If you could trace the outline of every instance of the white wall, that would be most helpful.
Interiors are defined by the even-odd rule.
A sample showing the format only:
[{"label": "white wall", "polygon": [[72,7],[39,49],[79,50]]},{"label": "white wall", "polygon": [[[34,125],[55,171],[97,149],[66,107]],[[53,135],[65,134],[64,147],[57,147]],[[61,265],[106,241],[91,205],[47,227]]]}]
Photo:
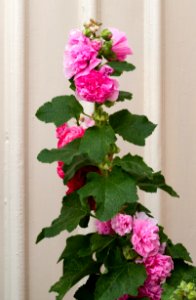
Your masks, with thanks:
[{"label": "white wall", "polygon": [[[160,152],[162,152],[162,165],[168,182],[172,184],[181,195],[180,199],[173,199],[162,193],[151,200],[145,200],[161,219],[171,237],[186,244],[196,261],[196,227],[194,223],[195,197],[194,181],[196,170],[195,150],[196,146],[195,131],[195,101],[196,89],[194,80],[196,66],[195,47],[196,20],[194,16],[196,5],[195,0],[167,0],[163,2],[158,0],[115,0],[89,1],[96,4],[98,17],[106,25],[117,27],[126,32],[130,43],[134,51],[132,61],[137,67],[136,71],[127,75],[121,80],[121,87],[132,91],[135,99],[126,106],[135,113],[150,113],[152,120],[156,122],[158,116],[161,132],[154,138],[149,138],[147,145],[149,150],[155,145],[156,152],[146,151],[146,160],[157,166],[160,162]],[[43,300],[54,299],[54,294],[48,294],[48,290],[51,284],[57,280],[61,273],[61,266],[56,265],[57,259],[65,243],[66,233],[54,239],[45,240],[36,246],[35,242],[36,236],[42,227],[48,225],[58,214],[64,189],[55,172],[55,165],[42,165],[36,161],[37,153],[43,148],[56,146],[54,126],[41,123],[34,116],[36,110],[41,104],[54,96],[69,93],[68,85],[62,73],[62,54],[70,29],[78,26],[86,12],[88,15],[89,7],[84,7],[88,0],[57,1],[51,0],[34,1],[25,2],[26,15],[25,20],[25,67],[24,114],[25,128],[24,147],[21,142],[25,155],[25,204],[22,209],[25,217],[25,245],[20,244],[25,252],[25,291],[21,292],[22,297],[4,298],[4,279],[5,269],[3,265],[5,244],[0,243],[0,299],[5,300]],[[1,141],[0,150],[0,175],[3,179],[4,151],[5,137],[3,123],[3,110],[0,110],[0,137]],[[0,206],[0,231],[1,237],[7,228],[3,228],[4,220],[3,216],[4,206],[3,182],[0,180],[0,194],[2,200]],[[4,14],[4,7],[8,0],[0,0],[0,34],[4,45],[3,33],[5,29]],[[2,67],[0,73],[0,98],[2,100],[5,88],[3,79],[5,73]],[[0,65],[4,63],[3,47],[0,47]],[[162,33],[160,37],[156,36],[158,27],[162,23]],[[131,147],[133,152],[143,153],[143,149],[136,147]],[[159,22],[150,21],[149,15],[153,13]],[[162,108],[160,117],[154,106]],[[153,102],[150,96],[154,97],[157,93],[157,103]],[[123,150],[127,149],[127,144],[121,142]],[[71,292],[65,299],[73,299]],[[162,201],[160,205],[156,205],[160,197]],[[151,67],[154,73],[147,69]],[[158,96],[162,90],[162,97]],[[150,33],[147,39],[148,28]],[[163,47],[159,48],[160,41]],[[160,137],[162,146],[160,150]],[[162,60],[157,59],[162,55]]]}]

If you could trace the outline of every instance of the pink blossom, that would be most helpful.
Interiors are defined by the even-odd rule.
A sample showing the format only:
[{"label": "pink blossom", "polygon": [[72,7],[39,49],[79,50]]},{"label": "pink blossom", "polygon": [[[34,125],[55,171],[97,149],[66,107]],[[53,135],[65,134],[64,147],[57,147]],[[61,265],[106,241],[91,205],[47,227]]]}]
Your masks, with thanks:
[{"label": "pink blossom", "polygon": [[132,217],[130,215],[122,214],[119,213],[111,219],[111,226],[114,231],[121,236],[125,236],[123,235],[130,233],[132,229]]},{"label": "pink blossom", "polygon": [[64,174],[65,176],[63,169],[64,163],[62,161],[58,161],[57,170],[57,174],[58,174],[60,178],[64,179]]},{"label": "pink blossom", "polygon": [[76,91],[77,97],[82,100],[85,100],[91,102],[104,103],[106,100],[111,101],[115,101],[118,97],[119,92],[118,85],[119,87],[117,80],[113,79],[112,79],[105,74],[102,69],[100,70],[91,70],[88,75],[82,76],[81,76],[75,79]]},{"label": "pink blossom", "polygon": [[159,237],[158,233],[159,229],[154,220],[155,219],[149,218],[146,214],[142,213],[141,214],[137,214],[133,221],[133,234],[131,240],[134,250],[140,255],[145,258],[149,256],[154,255],[159,252],[160,244]]},{"label": "pink blossom", "polygon": [[73,77],[74,75],[79,76],[83,75],[86,71],[85,75],[86,74],[91,70],[95,68],[101,61],[102,60],[97,58],[98,52],[101,46],[100,41],[96,40],[92,41],[87,37],[79,30],[71,30],[68,44],[65,49],[64,54],[64,62],[63,60],[64,68],[64,72],[65,76],[69,79]]},{"label": "pink blossom", "polygon": [[120,61],[124,61],[129,54],[133,54],[133,53],[132,49],[128,46],[128,43],[127,38],[124,32],[120,32],[118,29],[114,28],[113,28],[108,29],[112,32],[112,40],[113,44],[112,46],[112,50],[116,55],[117,59]]},{"label": "pink blossom", "polygon": [[58,145],[57,143],[58,148],[60,148],[64,147],[64,146],[72,141],[77,138],[81,138],[84,134],[85,130],[80,126],[76,126],[68,127],[67,124],[63,124],[65,125],[59,126],[61,127],[56,129],[56,130],[58,138]]},{"label": "pink blossom", "polygon": [[150,299],[151,300],[161,300],[161,295],[163,291],[163,290],[160,285],[161,284],[158,284],[149,279],[147,279],[142,287],[139,288],[139,297],[149,297]]},{"label": "pink blossom", "polygon": [[111,228],[111,223],[110,219],[109,221],[102,221],[96,220],[96,221],[95,225],[97,230],[99,234],[104,235],[108,235],[113,233],[112,226]]},{"label": "pink blossom", "polygon": [[[81,138],[84,134],[85,133],[85,129],[79,126],[76,126],[68,127],[67,123],[64,124],[56,128],[56,136],[58,140],[57,146],[60,148],[64,147],[64,146],[72,141],[77,138]],[[59,177],[63,179],[64,178],[64,174],[63,167],[64,163],[60,161],[59,160],[57,167],[57,173],[59,176]]]},{"label": "pink blossom", "polygon": [[155,282],[164,283],[166,278],[170,276],[171,274],[172,269],[173,271],[174,266],[172,258],[169,256],[158,253],[154,256],[150,256],[146,258],[144,262],[146,269],[147,273],[151,280]]}]

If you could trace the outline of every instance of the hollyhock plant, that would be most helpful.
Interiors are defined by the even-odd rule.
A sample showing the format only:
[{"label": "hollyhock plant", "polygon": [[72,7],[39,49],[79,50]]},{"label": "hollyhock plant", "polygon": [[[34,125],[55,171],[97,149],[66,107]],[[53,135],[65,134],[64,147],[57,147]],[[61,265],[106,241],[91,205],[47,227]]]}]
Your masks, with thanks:
[{"label": "hollyhock plant", "polygon": [[[47,227],[43,228],[37,238],[37,243],[43,239],[53,237],[66,230],[70,233],[76,229],[80,229],[67,238],[65,247],[58,261],[63,261],[63,273],[59,280],[51,287],[50,292],[57,293],[56,299],[63,300],[66,293],[83,279],[82,284],[74,295],[74,299],[115,300],[141,299],[162,300],[177,299],[175,295],[187,295],[185,288],[194,299],[193,283],[196,282],[196,269],[186,248],[180,243],[174,244],[148,210],[139,199],[139,190],[152,193],[160,189],[174,197],[179,197],[174,189],[168,185],[161,171],[156,172],[145,162],[141,156],[130,153],[123,156],[118,145],[118,137],[136,146],[144,146],[147,139],[156,127],[146,116],[131,113],[126,107],[126,101],[133,99],[131,93],[120,89],[118,78],[125,72],[132,72],[136,68],[126,60],[128,56],[133,53],[125,34],[118,29],[112,28],[100,30],[101,23],[91,20],[84,25],[84,29],[71,31],[68,43],[65,48],[63,66],[65,76],[69,79],[70,87],[72,94],[55,97],[41,106],[36,113],[37,118],[47,123],[53,123],[56,127],[57,148],[51,149],[43,149],[38,156],[38,160],[44,163],[58,162],[57,171],[67,188],[62,200],[62,206],[59,216]],[[95,104],[90,113],[86,106],[82,106],[80,100],[91,102]],[[124,108],[110,111],[110,107],[123,101],[125,102]],[[91,220],[95,220],[94,227]]]}]

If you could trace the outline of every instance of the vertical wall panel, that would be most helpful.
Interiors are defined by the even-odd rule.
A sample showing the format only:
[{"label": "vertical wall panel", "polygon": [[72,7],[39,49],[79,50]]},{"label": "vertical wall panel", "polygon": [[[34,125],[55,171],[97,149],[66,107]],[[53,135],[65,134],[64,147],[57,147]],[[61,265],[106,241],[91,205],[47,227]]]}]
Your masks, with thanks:
[{"label": "vertical wall panel", "polygon": [[[35,246],[35,239],[41,228],[50,224],[52,220],[58,216],[61,205],[61,200],[64,193],[64,188],[61,181],[56,174],[56,168],[55,164],[49,165],[39,163],[36,159],[38,152],[45,147],[49,148],[56,147],[55,126],[43,123],[37,120],[34,115],[38,107],[55,96],[69,93],[67,80],[63,76],[62,58],[63,56],[64,46],[67,41],[69,31],[78,25],[78,2],[74,0],[70,2],[62,0],[58,1],[49,0],[40,1],[37,0],[33,1],[29,1],[28,16],[29,23],[28,34],[28,45],[29,49],[28,60],[28,116],[27,118],[29,131],[28,134],[28,187],[29,191],[28,204],[28,223],[29,225],[28,238],[29,290],[28,300],[46,300],[55,298],[55,293],[48,294],[49,287],[61,276],[62,268],[61,264],[57,265],[57,260],[65,244],[66,233],[54,239],[47,239]],[[67,297],[67,299],[73,299],[73,296]]]},{"label": "vertical wall panel", "polygon": [[175,241],[181,241],[186,245],[192,254],[196,263],[196,227],[195,222],[196,200],[196,190],[195,186],[196,170],[196,136],[195,132],[196,124],[196,86],[195,82],[196,66],[196,38],[196,20],[195,16],[196,6],[196,2],[193,0],[183,1],[185,0],[165,0],[164,23],[164,107],[164,143],[165,153],[164,162],[167,179],[176,189],[180,195],[180,199],[174,199],[164,196],[162,215],[167,231]]}]

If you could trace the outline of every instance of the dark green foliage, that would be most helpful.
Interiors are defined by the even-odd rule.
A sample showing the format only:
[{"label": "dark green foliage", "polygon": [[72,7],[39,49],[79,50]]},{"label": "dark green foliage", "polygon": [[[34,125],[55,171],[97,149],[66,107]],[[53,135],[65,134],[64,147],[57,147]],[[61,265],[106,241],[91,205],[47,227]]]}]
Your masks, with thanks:
[{"label": "dark green foliage", "polygon": [[112,74],[112,76],[120,76],[124,71],[127,72],[135,70],[135,66],[132,64],[125,61],[124,62],[116,61],[113,61],[106,63],[115,70],[114,71]]},{"label": "dark green foliage", "polygon": [[88,181],[85,186],[80,189],[79,193],[81,200],[83,200],[90,196],[94,197],[96,201],[96,216],[101,220],[107,220],[111,218],[122,208],[123,204],[135,202],[138,198],[136,190],[136,185],[134,180],[126,173],[120,168],[115,167],[107,176],[103,176],[95,173],[91,173],[87,175]]},{"label": "dark green foliage", "polygon": [[109,119],[110,120],[110,124],[115,132],[121,136],[125,140],[134,144],[141,146],[145,145],[145,140],[153,131],[155,129],[156,125],[149,121],[147,117],[138,115],[131,114],[128,110],[124,109],[124,110],[119,111],[111,115]]},{"label": "dark green foliage", "polygon": [[172,187],[166,184],[164,176],[160,173],[162,172],[158,172],[153,174],[153,178],[151,179],[146,178],[146,179],[138,181],[138,185],[140,188],[141,189],[147,192],[156,193],[158,188],[163,190],[169,194],[174,197],[179,197],[179,195],[174,191]]},{"label": "dark green foliage", "polygon": [[122,158],[116,157],[114,160],[113,164],[119,166],[125,171],[138,180],[144,178],[148,178],[152,179],[153,177],[153,169],[148,166],[147,165],[143,160],[143,158],[137,155],[134,156],[130,154],[128,154]]},{"label": "dark green foliage", "polygon": [[119,102],[122,101],[127,100],[131,100],[133,96],[132,93],[131,93],[124,91],[119,91],[119,95],[117,100],[115,100]]},{"label": "dark green foliage", "polygon": [[63,205],[59,217],[53,221],[50,227],[44,228],[43,228],[41,232],[38,236],[36,241],[37,243],[43,239],[47,237],[47,238],[56,236],[57,235],[61,232],[65,230],[69,231],[70,232],[74,230],[78,225],[82,218],[89,214],[89,210],[87,207],[81,206],[79,199],[77,194],[71,194],[65,197],[64,196]]},{"label": "dark green foliage", "polygon": [[104,126],[100,127],[95,126],[87,129],[82,139],[80,138],[76,139],[64,147],[60,149],[56,149],[48,150],[46,149],[42,150],[38,156],[38,160],[45,163],[51,163],[55,161],[62,161],[66,164],[70,164],[75,156],[80,156],[81,160],[85,159],[86,160],[98,163],[100,163],[108,152],[111,145],[115,142],[116,138],[114,133],[112,129],[108,124]]},{"label": "dark green foliage", "polygon": [[81,257],[83,258],[78,259],[78,257],[74,257],[72,254],[72,258],[68,257],[70,258],[64,260],[64,266],[63,275],[59,280],[59,281],[52,286],[50,290],[50,292],[55,292],[59,295],[56,298],[56,300],[62,300],[64,296],[70,288],[83,278],[88,275],[97,273],[99,271],[100,265],[91,258],[91,256]]},{"label": "dark green foliage", "polygon": [[61,96],[53,98],[50,102],[46,102],[43,106],[40,107],[36,113],[36,116],[38,119],[47,123],[53,123],[57,126],[61,125],[66,122],[70,120],[72,118],[79,119],[80,114],[84,111],[81,105],[73,95],[69,95],[71,96]]},{"label": "dark green foliage", "polygon": [[[139,285],[140,286],[143,284],[146,278],[145,266],[129,262],[122,263],[123,264],[113,268],[107,273],[103,275],[98,279],[95,292],[95,300],[100,300],[117,299],[121,296],[125,294],[137,295]],[[131,284],[129,283],[131,278]]]},{"label": "dark green foliage", "polygon": [[185,247],[180,243],[176,244],[173,244],[169,239],[169,242],[168,242],[166,250],[168,255],[169,255],[174,259],[181,259],[188,262],[192,262],[192,260],[189,253]]}]

